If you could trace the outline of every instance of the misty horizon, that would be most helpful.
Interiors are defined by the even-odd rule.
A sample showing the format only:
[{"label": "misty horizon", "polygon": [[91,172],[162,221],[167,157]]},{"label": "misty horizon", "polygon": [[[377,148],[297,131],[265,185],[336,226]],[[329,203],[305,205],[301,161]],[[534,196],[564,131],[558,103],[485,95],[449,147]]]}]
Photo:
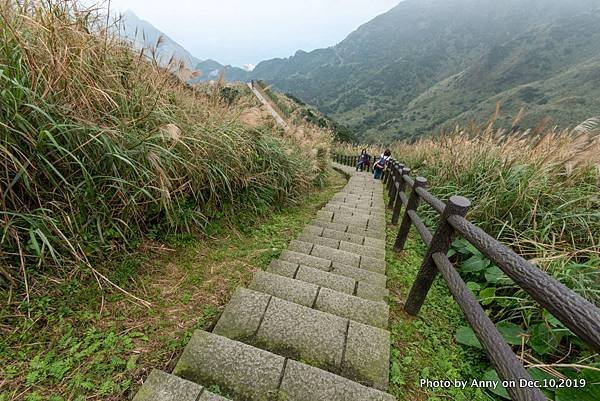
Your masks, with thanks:
[{"label": "misty horizon", "polygon": [[[149,23],[186,49],[195,57],[201,60],[213,60],[225,65],[240,67],[254,66],[265,60],[292,57],[298,50],[307,51],[334,46],[362,25],[397,5],[401,0],[376,0],[367,6],[360,0],[322,2],[315,0],[309,0],[303,4],[286,2],[282,4],[273,0],[263,0],[250,4],[237,0],[214,4],[205,4],[200,7],[188,0],[171,1],[171,7],[165,8],[163,2],[134,0],[135,1],[113,0],[104,4],[107,8],[110,3],[111,13],[124,13],[129,10],[142,20]],[[183,12],[188,9],[199,11]]]}]

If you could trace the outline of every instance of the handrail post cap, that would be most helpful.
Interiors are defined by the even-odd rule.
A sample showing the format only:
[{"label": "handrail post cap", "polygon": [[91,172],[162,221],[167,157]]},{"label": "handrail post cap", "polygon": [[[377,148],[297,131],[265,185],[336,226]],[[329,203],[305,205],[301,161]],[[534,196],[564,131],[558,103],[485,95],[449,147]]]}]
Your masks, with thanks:
[{"label": "handrail post cap", "polygon": [[468,198],[461,196],[451,196],[449,200],[449,204],[450,203],[457,207],[467,209],[471,207],[471,202]]},{"label": "handrail post cap", "polygon": [[421,176],[419,176],[415,178],[414,186],[417,186],[422,187],[426,186],[427,182],[428,182],[426,178]]}]

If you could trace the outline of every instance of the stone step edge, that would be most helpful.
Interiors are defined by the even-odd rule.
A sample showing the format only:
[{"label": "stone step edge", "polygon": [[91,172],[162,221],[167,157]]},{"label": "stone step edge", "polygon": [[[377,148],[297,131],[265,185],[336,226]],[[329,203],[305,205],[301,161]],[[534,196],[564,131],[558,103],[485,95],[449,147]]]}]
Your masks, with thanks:
[{"label": "stone step edge", "polygon": [[385,261],[385,249],[364,245],[342,240],[309,234],[309,232],[302,232],[295,240],[328,247],[333,249],[351,253],[361,256],[365,256]]},{"label": "stone step edge", "polygon": [[320,368],[380,390],[387,390],[389,385],[389,364],[391,348],[390,331],[360,323],[349,319],[294,303],[271,295],[239,287],[223,312],[214,328],[212,333],[237,341],[295,360],[306,362]]},{"label": "stone step edge", "polygon": [[389,291],[385,286],[381,286],[365,281],[358,280],[352,277],[334,273],[295,263],[288,262],[281,260],[273,260],[267,268],[267,272],[280,275],[289,278],[317,285],[326,288],[356,296],[360,298],[376,301],[385,301],[389,295]]},{"label": "stone step edge", "polygon": [[132,401],[230,401],[229,399],[208,391],[204,386],[154,368],[134,397]]},{"label": "stone step edge", "polygon": [[227,393],[231,393],[235,399],[253,401],[275,400],[286,401],[346,401],[350,400],[371,401],[396,401],[395,397],[382,391],[374,389],[324,370],[265,351],[249,345],[197,329],[186,347],[174,370],[173,374],[193,382],[207,386],[217,385]]},{"label": "stone step edge", "polygon": [[366,281],[372,284],[378,285],[381,287],[386,287],[387,283],[387,276],[383,274],[351,266],[325,259],[297,252],[285,250],[280,256],[279,260],[298,264],[315,268],[327,272],[348,277],[351,277],[359,281]]},{"label": "stone step edge", "polygon": [[385,258],[378,258],[337,248],[326,245],[317,244],[299,239],[291,241],[287,249],[289,251],[300,253],[340,263],[344,263],[350,266],[385,275],[386,273],[386,263]]},{"label": "stone step edge", "polygon": [[377,230],[365,230],[357,226],[331,222],[320,220],[318,218],[307,224],[309,225],[321,227],[345,233],[353,234],[377,239],[381,240],[385,240],[385,231]]},{"label": "stone step edge", "polygon": [[[386,302],[370,300],[310,283],[263,271],[258,271],[247,289],[259,292],[291,302],[306,307],[377,328],[387,329],[389,325],[389,306]],[[341,306],[336,306],[338,302]]]},{"label": "stone step edge", "polygon": [[343,237],[343,241],[358,244],[356,245],[368,246],[374,248],[385,250],[386,246],[385,240],[371,237],[362,236],[359,234],[355,234],[324,227],[309,224],[303,230],[302,234],[308,234],[324,238],[339,239],[341,242]]}]

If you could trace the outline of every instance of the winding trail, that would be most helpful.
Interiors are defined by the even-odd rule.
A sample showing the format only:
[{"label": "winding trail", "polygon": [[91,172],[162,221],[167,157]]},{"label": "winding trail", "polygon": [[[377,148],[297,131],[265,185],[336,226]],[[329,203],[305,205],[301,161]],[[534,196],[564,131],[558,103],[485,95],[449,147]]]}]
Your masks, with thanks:
[{"label": "winding trail", "polygon": [[229,399],[209,392],[206,388],[215,389],[237,401],[394,401],[394,397],[387,394],[389,373],[390,337],[388,330],[389,307],[386,301],[385,227],[383,185],[367,173],[359,173],[348,167],[334,164],[335,168],[350,176],[349,183],[324,206],[317,216],[268,269],[257,273],[248,288],[240,288],[235,292],[212,332],[196,330],[171,375],[155,369],[151,374],[133,401],[159,400],[164,401],[221,401]]}]

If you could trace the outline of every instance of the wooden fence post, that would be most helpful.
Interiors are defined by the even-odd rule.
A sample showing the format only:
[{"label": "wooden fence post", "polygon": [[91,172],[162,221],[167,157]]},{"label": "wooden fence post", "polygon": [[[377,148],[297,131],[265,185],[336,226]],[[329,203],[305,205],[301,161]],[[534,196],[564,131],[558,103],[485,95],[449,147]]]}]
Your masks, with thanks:
[{"label": "wooden fence post", "polygon": [[[410,231],[412,221],[408,211],[416,211],[419,205],[420,199],[417,193],[416,188],[421,187],[425,188],[427,185],[427,179],[423,177],[416,177],[414,182],[413,187],[403,218],[402,222],[395,241],[395,246],[394,248],[396,252],[400,252],[404,249],[404,245]],[[407,169],[409,174],[411,169]]]},{"label": "wooden fence post", "polygon": [[[384,185],[385,185],[387,190],[389,190],[390,170],[389,168],[385,168],[383,172],[382,181]],[[374,158],[374,163],[376,162]]]},{"label": "wooden fence post", "polygon": [[393,208],[398,192],[398,188],[397,184],[401,177],[401,172],[404,167],[404,165],[394,161],[392,169],[392,175],[393,181],[388,195],[389,197],[388,208]]},{"label": "wooden fence post", "polygon": [[448,217],[454,215],[465,216],[471,204],[468,199],[460,196],[452,196],[449,200],[440,219],[437,229],[433,237],[426,255],[408,296],[404,309],[410,315],[416,316],[423,304],[429,290],[438,272],[437,266],[436,266],[432,256],[436,253],[446,254],[451,244],[454,229],[448,222]]},{"label": "wooden fence post", "polygon": [[409,168],[405,167],[401,164],[401,171],[399,181],[399,188],[397,192],[395,203],[393,207],[393,212],[391,221],[393,225],[397,225],[403,203],[400,195],[403,193],[405,194],[406,182],[404,179],[404,176],[409,174],[411,170]]},{"label": "wooden fence post", "polygon": [[[392,192],[396,178],[395,176],[396,170],[395,171],[396,164],[395,160],[394,162],[390,163],[386,166],[386,170],[389,170],[388,175],[388,180],[386,188],[387,194],[389,199],[391,196]],[[389,202],[387,206],[389,209]]]}]

